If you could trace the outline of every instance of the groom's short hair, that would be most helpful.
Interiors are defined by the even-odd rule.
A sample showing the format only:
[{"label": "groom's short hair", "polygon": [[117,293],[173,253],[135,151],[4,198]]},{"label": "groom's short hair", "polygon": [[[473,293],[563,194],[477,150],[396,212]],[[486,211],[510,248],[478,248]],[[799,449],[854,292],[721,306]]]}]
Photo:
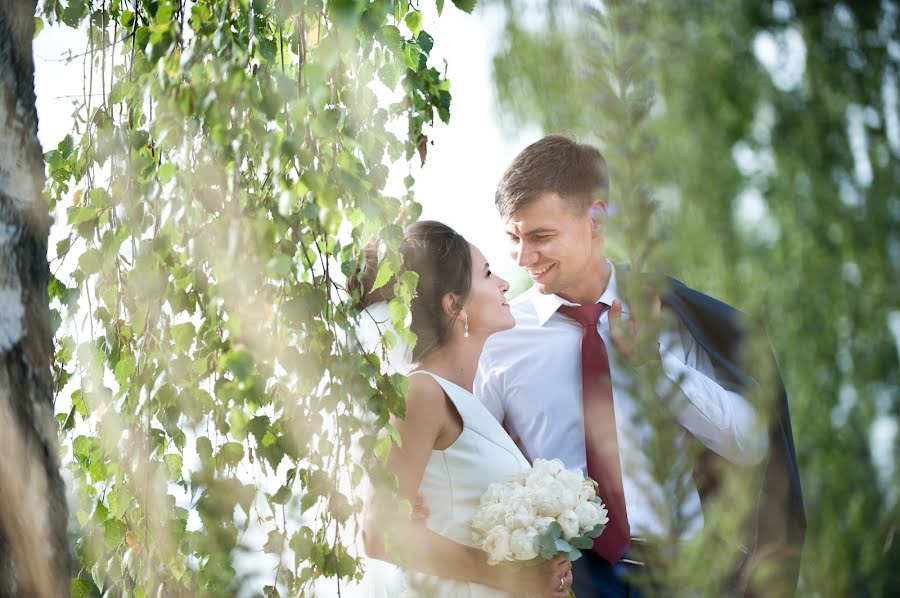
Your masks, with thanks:
[{"label": "groom's short hair", "polygon": [[587,209],[596,198],[605,199],[610,188],[606,162],[599,150],[590,145],[579,143],[568,137],[560,135],[551,135],[529,145],[517,155],[502,177],[495,195],[495,204],[502,218],[506,218],[525,205],[547,193],[555,192],[575,209]]}]

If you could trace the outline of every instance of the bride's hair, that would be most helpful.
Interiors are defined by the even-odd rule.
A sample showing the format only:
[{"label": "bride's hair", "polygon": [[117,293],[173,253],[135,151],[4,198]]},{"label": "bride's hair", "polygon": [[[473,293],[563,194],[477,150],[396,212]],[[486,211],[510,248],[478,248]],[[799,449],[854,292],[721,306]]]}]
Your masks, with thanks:
[{"label": "bride's hair", "polygon": [[[471,290],[472,262],[469,244],[464,237],[445,224],[434,221],[421,221],[411,225],[405,230],[400,249],[404,269],[416,272],[419,276],[416,292],[411,302],[411,330],[418,337],[412,355],[413,362],[419,362],[429,353],[448,342],[453,325]],[[358,275],[350,280],[350,289],[360,292],[359,308],[365,308],[379,301],[390,301],[393,297],[394,278],[377,290],[372,290],[379,266],[378,251],[382,241],[376,238],[369,241],[364,247],[364,265]],[[448,293],[456,294],[458,299],[453,316],[446,316],[442,306],[442,299]]]}]

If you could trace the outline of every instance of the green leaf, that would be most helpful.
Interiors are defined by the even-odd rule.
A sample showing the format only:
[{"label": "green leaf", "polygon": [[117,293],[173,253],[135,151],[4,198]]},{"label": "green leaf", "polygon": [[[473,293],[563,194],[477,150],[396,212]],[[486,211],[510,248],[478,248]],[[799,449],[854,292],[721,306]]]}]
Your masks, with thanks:
[{"label": "green leaf", "polygon": [[[433,48],[434,42],[433,38],[425,31],[421,31],[417,36],[416,40],[418,45],[423,51],[425,55],[429,55]],[[417,218],[413,217],[413,221]]]},{"label": "green leaf", "polygon": [[130,143],[132,148],[136,150],[140,149],[144,147],[148,144],[150,137],[149,133],[145,130],[136,130],[131,133]]},{"label": "green leaf", "polygon": [[167,163],[160,166],[157,175],[161,184],[165,185],[172,179],[176,172],[176,165],[171,163]]},{"label": "green leaf", "polygon": [[259,40],[258,50],[260,57],[271,64],[275,64],[278,58],[278,48],[276,43],[273,39],[263,38]]},{"label": "green leaf", "polygon": [[280,554],[283,548],[285,539],[283,534],[277,530],[273,530],[269,532],[267,540],[263,547],[264,552],[275,554]]},{"label": "green leaf", "polygon": [[605,524],[598,524],[591,530],[583,534],[590,538],[596,538],[602,533],[605,528]]},{"label": "green leaf", "polygon": [[392,440],[390,436],[380,438],[376,443],[374,450],[376,456],[382,463],[386,463],[392,446]]},{"label": "green leaf", "polygon": [[244,457],[244,448],[239,442],[227,442],[220,448],[219,455],[226,466],[236,467]]},{"label": "green leaf", "polygon": [[95,248],[91,248],[87,250],[80,256],[78,261],[81,272],[86,276],[97,272],[100,270],[102,263],[102,255],[100,251]]},{"label": "green leaf", "polygon": [[459,9],[467,13],[471,14],[473,11],[477,3],[477,0],[452,0],[453,4]]},{"label": "green leaf", "polygon": [[247,435],[247,427],[249,418],[245,411],[238,407],[233,407],[229,412],[228,419],[231,429],[231,434],[235,439],[243,441]]},{"label": "green leaf", "polygon": [[103,523],[103,527],[104,539],[109,550],[114,550],[121,545],[124,540],[126,529],[125,524],[120,521],[109,519]]},{"label": "green leaf", "polygon": [[279,255],[270,259],[267,265],[267,269],[274,277],[281,278],[287,277],[291,270],[292,262],[291,256],[287,255]]},{"label": "green leaf", "polygon": [[381,262],[374,282],[370,292],[374,291],[384,286],[396,272],[396,264],[394,260],[389,257]]},{"label": "green leaf", "polygon": [[292,496],[292,490],[286,485],[282,485],[276,493],[271,499],[273,503],[278,504],[285,505],[289,501]]},{"label": "green leaf", "polygon": [[593,541],[591,538],[584,536],[570,538],[569,542],[574,548],[581,549],[590,549],[593,545]]},{"label": "green leaf", "polygon": [[412,33],[413,37],[417,36],[422,29],[422,22],[423,20],[421,12],[414,10],[407,14],[404,20],[405,23]]},{"label": "green leaf", "polygon": [[95,187],[90,190],[89,195],[91,205],[95,208],[102,208],[108,206],[110,202],[110,197],[108,192],[103,187]]},{"label": "green leaf", "polygon": [[545,535],[553,540],[561,538],[563,533],[563,530],[561,526],[558,522],[554,521],[546,528]]},{"label": "green leaf", "polygon": [[107,495],[107,501],[109,505],[109,512],[114,519],[121,519],[126,513],[133,499],[131,494],[125,485],[118,483]]},{"label": "green leaf", "polygon": [[414,44],[408,43],[404,45],[403,52],[403,57],[407,67],[414,71],[418,69],[419,55],[419,48]]},{"label": "green leaf", "polygon": [[128,355],[128,356],[121,358],[115,367],[114,373],[116,381],[117,381],[123,390],[127,388],[129,380],[136,370],[136,363],[134,355]]},{"label": "green leaf", "polygon": [[70,592],[71,598],[90,598],[95,595],[95,585],[88,580],[79,578],[75,578],[71,580],[70,587]]},{"label": "green leaf", "polygon": [[183,354],[188,352],[196,337],[196,331],[192,323],[188,322],[173,326],[169,331],[174,341],[176,352]]},{"label": "green leaf", "polygon": [[440,16],[442,13],[444,5],[444,0],[436,0],[436,4],[438,16]]},{"label": "green leaf", "polygon": [[33,39],[36,39],[39,34],[40,34],[44,27],[44,22],[41,17],[35,16],[34,19],[34,25],[35,29],[34,32]]},{"label": "green leaf", "polygon": [[246,380],[252,373],[254,360],[250,352],[242,351],[232,351],[226,354],[223,363],[224,368],[232,372],[237,380]]},{"label": "green leaf", "polygon": [[400,31],[396,26],[390,25],[385,25],[380,29],[381,38],[384,44],[389,48],[395,51],[400,51],[402,48],[402,36]]},{"label": "green leaf", "polygon": [[205,466],[212,460],[212,445],[210,439],[204,435],[197,438],[195,445],[197,452],[202,464]]},{"label": "green leaf", "polygon": [[556,539],[554,544],[556,549],[560,552],[565,553],[572,552],[573,548],[569,543],[569,542],[561,538]]},{"label": "green leaf", "polygon": [[68,26],[72,28],[77,28],[87,11],[86,7],[83,0],[70,0],[66,8],[61,15],[61,20]]},{"label": "green leaf", "polygon": [[182,475],[183,456],[179,454],[171,453],[163,456],[164,463],[168,471],[170,479],[176,480],[181,479]]},{"label": "green leaf", "polygon": [[57,150],[61,158],[68,158],[71,154],[73,150],[74,146],[74,142],[72,136],[68,133],[59,143],[57,146]]},{"label": "green leaf", "polygon": [[311,508],[315,504],[319,497],[317,494],[307,493],[302,496],[300,503],[300,511],[301,513],[305,512]]}]

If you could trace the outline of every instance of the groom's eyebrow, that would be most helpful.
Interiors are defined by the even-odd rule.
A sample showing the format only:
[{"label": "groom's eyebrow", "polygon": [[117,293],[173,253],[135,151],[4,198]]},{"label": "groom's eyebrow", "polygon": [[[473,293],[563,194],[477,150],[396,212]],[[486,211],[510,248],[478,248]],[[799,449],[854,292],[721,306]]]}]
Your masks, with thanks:
[{"label": "groom's eyebrow", "polygon": [[540,227],[530,230],[522,231],[520,235],[517,231],[513,231],[507,230],[506,232],[509,237],[525,237],[537,235],[542,234],[546,234],[555,232],[553,228]]},{"label": "groom's eyebrow", "polygon": [[554,229],[540,227],[538,228],[523,232],[523,236],[532,236],[551,233],[554,232]]}]

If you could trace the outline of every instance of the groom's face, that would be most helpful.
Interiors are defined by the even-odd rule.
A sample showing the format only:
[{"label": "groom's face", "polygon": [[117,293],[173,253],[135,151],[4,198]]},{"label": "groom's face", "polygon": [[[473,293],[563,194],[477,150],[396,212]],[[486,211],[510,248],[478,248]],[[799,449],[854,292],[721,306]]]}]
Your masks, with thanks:
[{"label": "groom's face", "polygon": [[511,257],[531,276],[538,291],[544,294],[557,294],[567,299],[576,294],[586,281],[592,279],[598,260],[602,260],[602,236],[594,225],[586,208],[582,212],[555,193],[546,193],[515,211],[506,219],[505,226],[509,240]]}]

